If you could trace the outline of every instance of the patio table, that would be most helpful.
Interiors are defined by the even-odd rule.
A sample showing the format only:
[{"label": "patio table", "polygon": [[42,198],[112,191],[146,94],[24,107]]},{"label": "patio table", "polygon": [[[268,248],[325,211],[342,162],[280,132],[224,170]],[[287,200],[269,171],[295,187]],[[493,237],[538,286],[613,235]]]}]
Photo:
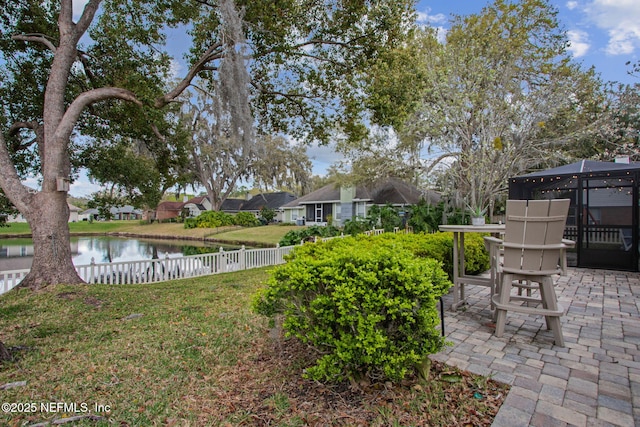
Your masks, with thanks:
[{"label": "patio table", "polygon": [[453,232],[453,278],[454,290],[453,301],[451,309],[455,310],[466,302],[465,293],[465,284],[485,286],[490,287],[493,292],[495,281],[495,273],[492,268],[490,277],[470,276],[465,274],[464,233],[489,233],[493,235],[499,235],[504,233],[505,229],[505,224],[486,224],[484,225],[440,225],[439,230],[445,232]]}]

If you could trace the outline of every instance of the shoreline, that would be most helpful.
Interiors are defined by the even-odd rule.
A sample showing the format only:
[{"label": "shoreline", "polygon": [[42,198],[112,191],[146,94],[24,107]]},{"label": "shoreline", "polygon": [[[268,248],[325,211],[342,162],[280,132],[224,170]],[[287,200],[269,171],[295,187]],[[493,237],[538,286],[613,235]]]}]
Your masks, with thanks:
[{"label": "shoreline", "polygon": [[[181,236],[171,235],[145,234],[126,232],[107,232],[103,233],[89,232],[72,233],[69,236],[83,237],[81,236],[100,236],[123,237],[128,237],[148,239],[173,240],[179,240],[198,241],[221,244],[236,246],[246,246],[254,248],[272,248],[277,246],[275,245],[262,242],[242,241],[235,240],[219,239],[208,237]],[[1,238],[32,238],[32,233],[19,233],[17,234],[0,234]]]}]

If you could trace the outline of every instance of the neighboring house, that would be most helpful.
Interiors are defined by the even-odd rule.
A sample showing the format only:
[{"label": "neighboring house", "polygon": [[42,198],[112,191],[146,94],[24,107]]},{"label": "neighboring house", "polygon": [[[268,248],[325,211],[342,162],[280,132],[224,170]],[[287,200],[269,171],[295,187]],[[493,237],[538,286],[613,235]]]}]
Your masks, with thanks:
[{"label": "neighboring house", "polygon": [[188,210],[188,217],[196,217],[202,213],[211,210],[212,206],[207,196],[199,196],[188,200],[184,204],[183,209]]},{"label": "neighboring house", "polygon": [[70,210],[69,217],[69,222],[78,222],[79,220],[79,215],[81,210],[80,208],[69,203],[68,202],[69,210]]},{"label": "neighboring house", "polygon": [[231,214],[236,214],[240,212],[250,212],[259,219],[262,208],[267,208],[276,212],[275,221],[280,222],[283,220],[283,211],[282,207],[296,199],[296,196],[288,192],[275,192],[273,193],[263,193],[253,196],[249,196],[245,199],[231,198],[226,199],[222,204],[221,211]]},{"label": "neighboring house", "polygon": [[296,198],[296,196],[287,192],[276,192],[272,193],[265,193],[259,194],[242,204],[241,211],[253,213],[256,217],[260,217],[261,210],[265,208],[271,209],[277,213],[274,219],[277,222],[282,222],[284,218],[284,211],[282,207],[287,204],[293,202]]},{"label": "neighboring house", "polygon": [[98,209],[94,208],[90,208],[80,213],[79,218],[80,220],[85,221],[89,221],[98,220],[100,215]]},{"label": "neighboring house", "polygon": [[179,217],[182,211],[185,202],[178,202],[164,201],[159,203],[156,209],[155,214],[155,219],[159,221],[175,218]]},{"label": "neighboring house", "polygon": [[[142,210],[136,209],[130,205],[127,205],[119,207],[111,207],[110,209],[111,219],[116,220],[136,220],[142,218]],[[79,219],[83,221],[92,220],[98,220],[102,219],[99,210],[95,208],[91,208],[84,211],[79,215]]]},{"label": "neighboring house", "polygon": [[302,219],[307,225],[323,225],[329,222],[330,217],[334,225],[342,226],[346,220],[358,217],[366,217],[371,206],[376,205],[383,206],[389,204],[398,207],[413,205],[423,199],[432,204],[437,204],[440,200],[440,194],[431,190],[422,191],[415,187],[397,179],[389,179],[383,182],[370,187],[362,185],[355,187],[339,187],[334,184],[330,184],[320,189],[299,198],[283,206],[283,221],[300,224]]},{"label": "neighboring house", "polygon": [[[258,194],[257,196],[245,198],[228,198],[223,202],[220,211],[234,215],[240,212],[250,212],[259,218],[263,206],[276,211],[275,221],[283,221],[283,205],[295,200],[295,196],[287,192],[270,193]],[[155,211],[147,213],[149,219],[165,220],[179,217],[182,212],[186,212],[188,217],[196,217],[204,212],[212,210],[212,205],[207,196],[198,196],[183,202],[161,202]],[[152,216],[155,212],[155,218]]]},{"label": "neighboring house", "polygon": [[136,209],[130,205],[124,205],[126,206],[114,207],[110,208],[111,219],[118,220],[136,220],[142,218],[142,210]]}]

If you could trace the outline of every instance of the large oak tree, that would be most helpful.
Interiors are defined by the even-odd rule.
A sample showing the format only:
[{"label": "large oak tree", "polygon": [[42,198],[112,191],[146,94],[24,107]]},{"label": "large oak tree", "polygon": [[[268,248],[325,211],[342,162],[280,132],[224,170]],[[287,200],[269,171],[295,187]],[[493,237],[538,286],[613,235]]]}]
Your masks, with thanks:
[{"label": "large oak tree", "polygon": [[[26,1],[4,2],[0,5],[0,60],[3,64],[0,91],[3,113],[0,119],[0,185],[11,202],[28,220],[33,233],[34,259],[31,271],[21,284],[33,288],[55,283],[81,283],[70,257],[66,182],[72,177],[79,145],[110,141],[112,134],[141,140],[145,134],[150,144],[163,144],[163,107],[177,99],[192,83],[196,76],[210,77],[221,71],[222,61],[233,52],[244,51],[251,87],[254,116],[261,128],[317,140],[325,140],[336,125],[348,131],[358,129],[362,106],[362,74],[383,51],[394,46],[405,35],[413,13],[413,1],[311,0],[225,0],[218,1],[198,0],[89,0],[78,18],[74,20],[72,0]],[[166,51],[167,29],[188,29],[191,41],[186,70],[174,85],[169,85],[173,64]],[[239,46],[225,25],[232,10],[242,17],[243,47]],[[29,174],[41,180],[41,188],[34,193],[22,185],[23,178]]]}]

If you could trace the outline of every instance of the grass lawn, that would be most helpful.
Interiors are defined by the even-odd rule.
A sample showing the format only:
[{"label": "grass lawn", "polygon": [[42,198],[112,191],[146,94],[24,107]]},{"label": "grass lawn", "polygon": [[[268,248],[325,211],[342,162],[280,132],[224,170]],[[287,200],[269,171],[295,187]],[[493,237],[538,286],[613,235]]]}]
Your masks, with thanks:
[{"label": "grass lawn", "polygon": [[[2,401],[11,404],[35,403],[35,412],[0,412],[0,425],[28,425],[66,417],[86,415],[83,405],[100,419],[81,419],[72,425],[108,426],[185,425],[271,425],[290,426],[313,425],[490,425],[507,392],[506,386],[433,362],[429,381],[411,378],[398,385],[369,383],[328,385],[302,379],[302,370],[312,362],[313,354],[309,349],[269,328],[267,319],[250,311],[251,296],[268,278],[267,268],[241,272],[147,285],[54,286],[35,293],[25,290],[14,290],[0,297],[0,339],[10,350],[14,360],[0,363],[0,389],[8,383],[19,383],[1,391]],[[43,412],[41,404],[67,403],[67,411]],[[80,412],[73,412],[68,405],[74,403]]]},{"label": "grass lawn", "polygon": [[270,225],[266,226],[249,228],[240,228],[222,232],[211,237],[223,240],[245,242],[254,242],[271,244],[276,245],[286,233],[291,230],[300,229],[300,226],[290,225]]}]

